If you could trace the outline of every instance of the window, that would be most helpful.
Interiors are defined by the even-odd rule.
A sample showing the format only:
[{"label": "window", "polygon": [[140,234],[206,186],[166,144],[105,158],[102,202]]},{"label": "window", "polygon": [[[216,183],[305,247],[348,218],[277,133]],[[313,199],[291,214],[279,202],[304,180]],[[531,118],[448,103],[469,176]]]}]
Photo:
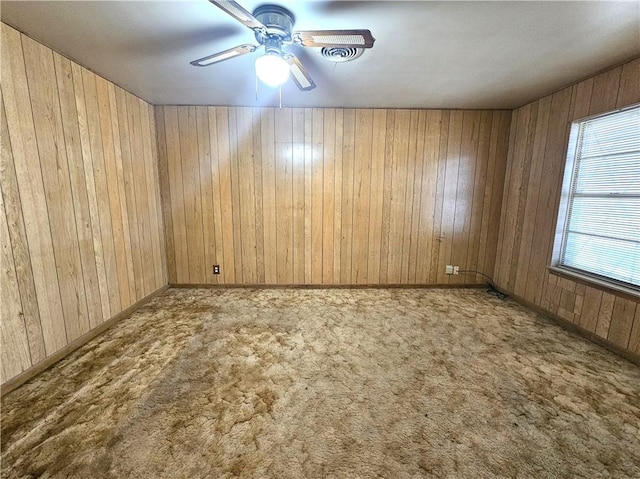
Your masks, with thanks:
[{"label": "window", "polygon": [[603,281],[610,285],[640,291],[640,105],[574,122],[571,131],[554,249],[553,266],[566,271],[588,276],[592,279]]}]

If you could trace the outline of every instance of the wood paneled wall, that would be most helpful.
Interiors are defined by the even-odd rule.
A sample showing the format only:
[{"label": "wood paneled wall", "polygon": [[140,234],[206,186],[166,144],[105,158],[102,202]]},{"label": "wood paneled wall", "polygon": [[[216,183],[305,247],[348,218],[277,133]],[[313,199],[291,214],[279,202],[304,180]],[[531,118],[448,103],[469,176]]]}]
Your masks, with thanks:
[{"label": "wood paneled wall", "polygon": [[0,239],[2,258],[2,354],[1,379],[3,383],[60,350],[79,337],[166,284],[167,280],[158,174],[155,128],[152,106],[2,23],[2,79],[0,105],[2,128]]},{"label": "wood paneled wall", "polygon": [[[37,364],[169,282],[176,284],[364,285],[484,283],[479,275],[446,276],[443,269],[447,263],[493,275],[501,288],[635,354],[640,354],[640,307],[638,301],[548,273],[570,121],[640,101],[640,60],[630,62],[526,105],[514,111],[387,110],[192,107],[154,107],[3,24],[2,47],[0,203],[2,383]],[[212,275],[212,264],[221,265],[221,275]]]},{"label": "wood paneled wall", "polygon": [[[463,111],[343,109],[296,109],[156,106],[161,186],[165,218],[169,281],[175,284],[225,284],[314,285],[483,283],[483,278],[476,275],[445,276],[445,263],[493,275],[511,113],[507,111]],[[221,275],[212,275],[213,263],[221,266]]]},{"label": "wood paneled wall", "polygon": [[640,307],[637,300],[564,278],[549,273],[546,267],[550,264],[571,121],[640,102],[640,58],[576,84],[515,110],[512,119],[499,244],[497,252],[496,278],[499,286],[521,298],[635,354],[640,354]]}]

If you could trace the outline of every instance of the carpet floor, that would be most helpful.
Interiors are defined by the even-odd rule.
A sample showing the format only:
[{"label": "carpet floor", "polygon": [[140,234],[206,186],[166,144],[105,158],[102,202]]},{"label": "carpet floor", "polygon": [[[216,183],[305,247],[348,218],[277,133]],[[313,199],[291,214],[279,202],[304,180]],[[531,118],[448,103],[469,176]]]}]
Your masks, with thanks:
[{"label": "carpet floor", "polygon": [[405,478],[640,478],[640,368],[508,300],[499,300],[482,290],[392,289],[170,289],[94,340],[2,399],[2,478]]}]

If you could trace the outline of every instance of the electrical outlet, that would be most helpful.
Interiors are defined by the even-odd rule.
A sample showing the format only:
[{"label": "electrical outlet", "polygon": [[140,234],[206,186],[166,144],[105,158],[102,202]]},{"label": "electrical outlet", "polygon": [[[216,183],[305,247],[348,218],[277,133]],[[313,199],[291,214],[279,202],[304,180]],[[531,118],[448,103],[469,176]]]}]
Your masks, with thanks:
[{"label": "electrical outlet", "polygon": [[219,275],[220,273],[220,266],[218,265],[213,265],[213,274],[215,275]]},{"label": "electrical outlet", "polygon": [[454,266],[452,265],[446,265],[445,270],[445,274],[452,275],[450,274],[454,274]]},{"label": "electrical outlet", "polygon": [[458,275],[459,273],[459,266],[453,266],[453,273],[454,275]]}]

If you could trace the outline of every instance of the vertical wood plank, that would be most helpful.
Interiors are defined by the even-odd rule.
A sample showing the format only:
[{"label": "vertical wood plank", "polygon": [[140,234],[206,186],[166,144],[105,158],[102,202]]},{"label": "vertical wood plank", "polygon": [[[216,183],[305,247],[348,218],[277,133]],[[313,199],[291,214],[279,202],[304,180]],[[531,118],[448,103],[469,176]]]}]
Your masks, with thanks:
[{"label": "vertical wood plank", "polygon": [[371,161],[371,183],[369,217],[368,248],[368,258],[367,281],[371,284],[380,284],[380,276],[381,237],[383,213],[384,185],[384,172],[386,140],[386,119],[387,111],[382,109],[377,109],[373,111],[372,134]]},{"label": "vertical wood plank", "polygon": [[624,349],[628,349],[637,303],[634,301],[616,296],[612,313],[611,322],[608,333],[607,339]]},{"label": "vertical wood plank", "polygon": [[[500,185],[504,185],[506,170],[507,152],[509,143],[511,118],[511,111],[500,111],[498,119],[494,115],[494,120],[498,121],[498,130],[496,138],[495,153],[491,158],[495,158],[494,168],[493,187],[491,196],[490,219],[490,225],[496,225],[500,223],[500,218],[503,201],[503,189]],[[487,243],[483,271],[491,277],[495,277],[496,259],[498,252],[498,246],[499,232],[501,228],[489,226],[488,232]]]},{"label": "vertical wood plank", "polygon": [[261,112],[261,144],[263,145],[262,156],[262,182],[264,198],[263,202],[264,216],[264,239],[265,261],[265,280],[266,284],[277,284],[277,265],[276,261],[277,241],[276,204],[276,167],[275,144],[275,113],[273,109],[263,109]]},{"label": "vertical wood plank", "polygon": [[420,226],[422,212],[424,208],[429,206],[422,203],[422,186],[424,174],[424,157],[426,134],[427,112],[423,110],[415,112],[416,132],[415,153],[410,160],[413,165],[414,173],[408,177],[408,181],[412,183],[411,187],[412,195],[410,200],[412,205],[411,212],[409,232],[408,254],[407,260],[408,275],[407,282],[410,284],[416,284],[417,280],[419,266],[418,247],[421,237]]},{"label": "vertical wood plank", "polygon": [[150,114],[150,109],[148,104],[141,99],[137,99],[139,105],[142,128],[143,155],[145,174],[147,196],[146,197],[146,209],[148,217],[147,221],[150,229],[150,241],[149,246],[152,258],[154,275],[153,277],[152,292],[165,284],[163,267],[164,259],[162,255],[161,241],[162,235],[158,234],[162,229],[162,223],[160,219],[159,208],[159,198],[157,192],[158,179],[157,170],[157,151],[155,147],[156,139],[154,131],[154,123]]},{"label": "vertical wood plank", "polygon": [[323,130],[324,126],[324,115],[322,109],[314,108],[312,112],[312,163],[311,176],[312,180],[311,189],[311,254],[312,262],[311,279],[313,284],[321,284],[323,281],[323,248],[324,180],[324,134]]},{"label": "vertical wood plank", "polygon": [[603,292],[599,310],[597,323],[595,331],[596,334],[603,338],[608,338],[611,321],[616,298],[613,294],[609,293]]},{"label": "vertical wood plank", "polygon": [[166,132],[169,181],[172,210],[172,219],[174,236],[173,241],[175,248],[176,282],[181,283],[189,283],[188,251],[189,247],[187,240],[187,229],[183,190],[182,167],[181,152],[178,121],[178,107],[164,107],[165,131]]},{"label": "vertical wood plank", "polygon": [[83,284],[86,296],[87,310],[90,326],[102,322],[103,313],[96,264],[96,258],[92,236],[92,227],[84,168],[73,80],[71,62],[60,55],[54,53],[57,87],[58,91],[69,171],[69,175],[76,222]]},{"label": "vertical wood plank", "polygon": [[616,105],[622,70],[621,66],[602,73],[593,78],[594,81],[589,111],[589,115],[594,115],[609,111],[615,108]]},{"label": "vertical wood plank", "polygon": [[[86,126],[91,154],[90,165],[85,162],[85,172],[88,188],[94,188],[95,197],[90,199],[90,203],[95,198],[96,221],[92,222],[94,237],[100,234],[102,246],[102,265],[98,268],[104,270],[109,301],[109,314],[105,315],[105,320],[120,309],[121,305],[111,217],[108,188],[105,169],[105,164],[97,98],[96,77],[93,73],[83,69],[80,75],[83,86],[84,98],[84,109],[86,109]],[[88,172],[89,167],[92,171]]]},{"label": "vertical wood plank", "polygon": [[262,181],[262,152],[261,117],[259,108],[252,108],[252,115],[253,141],[253,163],[254,167],[253,176],[255,192],[254,194],[255,202],[255,237],[256,259],[256,280],[258,284],[265,284],[265,271],[264,228],[263,188]]},{"label": "vertical wood plank", "polygon": [[133,174],[135,179],[132,185],[134,190],[137,218],[135,225],[138,231],[139,242],[141,246],[142,272],[145,297],[153,291],[155,268],[153,262],[152,243],[153,245],[150,219],[151,215],[148,200],[148,191],[146,177],[146,169],[144,163],[145,150],[144,143],[144,127],[141,115],[139,99],[127,93],[127,109],[130,133],[130,144]]},{"label": "vertical wood plank", "polygon": [[216,108],[216,123],[218,130],[218,140],[217,144],[218,148],[218,160],[220,183],[220,196],[224,261],[221,267],[224,282],[230,284],[236,283],[242,279],[236,276],[237,269],[235,265],[235,250],[233,218],[232,177],[231,170],[230,131],[230,120],[229,109],[225,107]]},{"label": "vertical wood plank", "polygon": [[277,235],[276,244],[277,280],[278,284],[288,284],[292,283],[293,271],[292,202],[292,152],[293,118],[291,109],[282,109],[277,111],[275,116],[276,124],[275,148],[276,160],[275,170],[276,174],[276,221]]},{"label": "vertical wood plank", "polygon": [[549,124],[551,108],[551,96],[540,99],[535,130],[535,139],[532,156],[537,161],[532,161],[526,203],[523,230],[522,234],[527,244],[522,248],[518,263],[519,267],[516,279],[516,286],[523,296],[529,298],[534,296],[538,285],[541,280],[541,269],[536,267],[530,268],[531,261],[537,263],[542,260],[543,251],[535,242],[536,222],[539,218],[538,213],[540,202],[540,192],[543,182],[544,164],[542,160],[546,146],[547,134]]},{"label": "vertical wood plank", "polygon": [[[479,234],[479,240],[478,263],[477,270],[491,277],[493,273],[487,271],[486,255],[488,247],[489,221],[491,217],[491,212],[492,198],[494,191],[495,164],[500,113],[497,111],[491,112],[491,122],[488,151],[486,180],[484,185],[483,200],[483,216]],[[484,276],[482,280],[487,280]]]},{"label": "vertical wood plank", "polygon": [[60,108],[52,51],[32,40],[24,36],[23,46],[37,143],[46,199],[50,206],[49,219],[65,323],[68,342],[88,331],[90,327],[81,268],[80,256],[69,173]]},{"label": "vertical wood plank", "polygon": [[[475,173],[476,169],[479,132],[480,113],[476,111],[465,111],[463,115],[457,180],[456,184],[453,228],[453,236],[451,250],[451,261],[453,265],[457,265],[462,271],[471,269],[467,261],[468,256],[470,227],[474,195],[473,196]],[[473,275],[463,274],[457,278],[450,277],[449,282],[462,283],[466,282],[469,278],[474,279]]]},{"label": "vertical wood plank", "polygon": [[85,181],[90,223],[90,232],[93,245],[92,249],[95,261],[102,315],[97,317],[90,316],[91,327],[99,325],[103,320],[109,317],[111,309],[109,302],[109,290],[103,250],[103,241],[100,229],[100,216],[93,167],[93,161],[86,106],[82,73],[81,67],[72,63],[71,65],[75,99],[75,110],[77,117],[79,131],[82,160],[82,169]]},{"label": "vertical wood plank", "polygon": [[242,253],[242,232],[239,177],[238,164],[238,141],[237,108],[228,108],[229,167],[231,192],[231,212],[233,239],[233,249],[235,253],[233,260],[235,279],[239,284],[243,284],[243,263],[244,259]]},{"label": "vertical wood plank", "polygon": [[208,107],[195,107],[195,113],[198,166],[199,170],[200,192],[202,211],[203,240],[202,273],[203,283],[217,283],[218,276],[212,273],[213,266],[216,262],[216,230],[214,222],[214,198],[212,165],[209,120]]},{"label": "vertical wood plank", "polygon": [[373,110],[357,110],[355,117],[354,166],[354,186],[353,215],[352,262],[351,272],[352,282],[356,284],[365,284],[369,282],[368,269],[369,219],[371,180],[371,152],[373,137]]},{"label": "vertical wood plank", "polygon": [[616,108],[621,108],[636,103],[640,102],[640,58],[636,59],[636,60],[629,62],[622,66],[622,68],[616,104]]},{"label": "vertical wood plank", "polygon": [[[528,245],[527,241],[528,237],[523,239],[522,233],[523,229],[523,221],[521,221],[525,213],[527,200],[529,193],[529,180],[531,172],[531,157],[534,143],[537,119],[540,101],[532,104],[526,124],[523,130],[525,131],[523,144],[522,157],[523,163],[520,177],[518,180],[520,184],[520,188],[517,195],[517,209],[514,208],[517,220],[514,226],[513,242],[514,246],[512,253],[513,257],[523,258],[523,265]],[[524,294],[524,289],[525,285],[522,280],[518,284],[517,281],[518,272],[522,278],[522,268],[518,268],[518,264],[512,262],[509,271],[509,284],[518,295]]]},{"label": "vertical wood plank", "polygon": [[420,183],[416,181],[416,160],[418,137],[418,122],[419,113],[416,109],[409,112],[409,133],[407,145],[407,155],[404,202],[403,214],[404,218],[404,222],[402,240],[402,250],[400,276],[400,283],[405,284],[412,282],[410,279],[411,262],[412,228],[412,223],[414,211],[414,206],[417,210],[418,205],[414,205],[414,187]]},{"label": "vertical wood plank", "polygon": [[439,254],[441,244],[444,238],[442,231],[442,216],[444,204],[444,194],[447,160],[447,150],[450,120],[450,111],[443,111],[441,121],[441,126],[438,137],[437,175],[436,190],[433,220],[433,230],[434,240],[432,245],[431,262],[429,270],[429,282],[436,283],[443,283],[444,279],[441,275],[445,271],[440,269]]},{"label": "vertical wood plank", "polygon": [[[518,222],[518,212],[521,205],[521,199],[519,195],[523,177],[526,169],[525,165],[526,147],[530,117],[533,104],[529,104],[517,110],[512,121],[512,133],[513,141],[510,140],[508,174],[508,180],[505,184],[504,193],[503,219],[501,221],[501,257],[508,258],[514,254],[515,243],[517,239],[516,226]],[[505,286],[511,290],[512,286],[511,269],[512,263],[508,261],[501,261],[498,276]]]},{"label": "vertical wood plank", "polygon": [[351,109],[346,109],[343,113],[343,133],[342,156],[342,191],[341,196],[342,200],[341,213],[342,220],[341,225],[341,231],[342,235],[341,239],[340,252],[341,257],[340,266],[340,282],[343,284],[353,284],[352,269],[353,220],[354,208],[354,188],[355,140],[355,110]]},{"label": "vertical wood plank", "polygon": [[[130,223],[128,206],[126,199],[125,177],[123,157],[123,151],[127,149],[128,145],[122,146],[121,129],[119,123],[119,118],[118,105],[116,95],[116,87],[112,83],[108,83],[108,92],[111,115],[110,119],[114,142],[117,180],[117,193],[120,199],[121,217],[124,242],[124,251],[126,272],[128,279],[130,301],[137,301],[138,298],[136,292],[135,276]],[[160,261],[165,262],[163,254]]]},{"label": "vertical wood plank", "polygon": [[[127,258],[126,254],[124,230],[129,228],[124,225],[119,189],[115,141],[114,136],[120,133],[113,131],[111,106],[109,98],[108,82],[97,76],[96,81],[96,89],[99,121],[103,147],[104,163],[110,213],[114,246],[114,253],[120,303],[120,308],[124,308],[134,303],[135,299],[131,297],[130,292]],[[148,267],[153,269],[153,262]]]},{"label": "vertical wood plank", "polygon": [[254,165],[253,138],[253,117],[251,108],[237,108],[238,146],[238,166],[239,182],[238,186],[240,205],[241,235],[243,282],[251,284],[255,284],[257,280],[256,222]]},{"label": "vertical wood plank", "polygon": [[602,299],[602,291],[596,289],[588,286],[585,290],[581,316],[578,319],[577,324],[581,327],[591,332],[595,332]]},{"label": "vertical wood plank", "polygon": [[425,136],[422,157],[422,179],[420,203],[419,233],[417,252],[416,282],[422,284],[433,282],[433,276],[431,271],[433,246],[435,239],[435,225],[436,193],[438,177],[438,165],[442,112],[430,110],[426,112]]},{"label": "vertical wood plank", "polygon": [[460,150],[463,125],[463,120],[464,112],[460,111],[452,111],[449,118],[448,141],[445,155],[445,172],[443,192],[442,218],[440,228],[440,237],[441,241],[439,245],[437,270],[437,282],[444,284],[448,283],[450,278],[445,273],[445,266],[451,263],[451,257],[452,247],[455,235],[455,211],[456,205],[455,201],[456,195],[458,173],[460,161]]},{"label": "vertical wood plank", "polygon": [[29,343],[22,311],[22,302],[20,296],[16,271],[11,245],[3,197],[0,193],[0,259],[2,265],[0,279],[2,283],[0,290],[0,297],[2,301],[0,329],[1,335],[1,373],[0,380],[4,382],[30,367],[32,363],[29,348]]},{"label": "vertical wood plank", "polygon": [[411,110],[396,110],[395,117],[393,139],[393,153],[390,174],[391,194],[389,208],[390,215],[389,220],[389,238],[387,264],[387,283],[392,284],[401,284],[402,263],[405,215],[404,207],[407,183],[408,158]]},{"label": "vertical wood plank", "polygon": [[293,237],[293,266],[294,268],[292,280],[293,284],[304,284],[305,280],[305,113],[304,109],[298,108],[293,110],[292,163],[292,179]]},{"label": "vertical wood plank", "polygon": [[[0,189],[5,212],[7,219],[7,225],[12,256],[20,299],[22,303],[21,311],[23,315],[26,331],[31,362],[34,364],[42,360],[46,357],[45,345],[38,306],[35,284],[23,214],[23,210],[18,186],[11,142],[9,136],[8,126],[2,94],[0,96],[0,112],[1,116],[0,131],[1,138],[0,151]],[[8,354],[8,360],[13,361]]]},{"label": "vertical wood plank", "polygon": [[631,352],[636,354],[640,354],[640,307],[636,305],[636,310],[634,318],[633,326],[630,334],[630,338],[628,348]]},{"label": "vertical wood plank", "polygon": [[343,200],[342,196],[343,164],[344,124],[344,109],[337,109],[335,117],[335,140],[333,150],[333,171],[334,199],[333,250],[331,253],[333,257],[333,277],[335,283],[340,283],[341,273],[342,219],[342,205]]},{"label": "vertical wood plank", "polygon": [[[116,114],[114,121],[118,128],[118,135],[119,153],[116,158],[118,173],[122,190],[121,205],[123,209],[122,217],[125,222],[125,249],[130,249],[127,267],[133,276],[130,282],[130,289],[131,297],[138,300],[144,297],[145,289],[143,271],[144,266],[142,255],[143,244],[139,233],[138,222],[139,212],[135,192],[135,185],[136,179],[133,165],[135,161],[132,145],[132,130],[129,117],[128,93],[119,87],[114,87],[113,98]],[[99,232],[96,227],[93,232]]]},{"label": "vertical wood plank", "polygon": [[[576,92],[571,119],[576,120],[588,116],[593,88],[594,81],[592,77],[579,83],[575,86]],[[549,101],[551,97],[546,97],[539,101]]]},{"label": "vertical wood plank", "polygon": [[508,257],[503,253],[503,247],[506,231],[504,220],[511,205],[509,201],[509,194],[511,186],[511,176],[514,154],[517,129],[518,111],[514,110],[510,123],[506,165],[505,174],[505,179],[502,186],[503,196],[503,200],[501,203],[500,224],[497,249],[501,254],[497,256],[497,261],[494,268],[495,272],[494,276],[497,283],[502,283],[504,277],[505,283],[508,279],[505,273],[505,263]]},{"label": "vertical wood plank", "polygon": [[313,109],[305,107],[304,112],[304,208],[305,212],[304,229],[304,239],[305,247],[304,258],[305,284],[311,284],[313,281],[313,235],[313,183],[314,155],[313,132]]},{"label": "vertical wood plank", "polygon": [[[476,165],[473,186],[473,197],[471,209],[467,256],[465,264],[465,269],[484,273],[483,262],[479,261],[482,227],[488,214],[488,203],[485,196],[485,186],[488,182],[487,173],[491,140],[492,120],[492,112],[488,111],[480,111],[478,141],[475,161]],[[476,274],[469,274],[465,276],[466,283],[486,283],[486,278]]]},{"label": "vertical wood plank", "polygon": [[188,265],[188,277],[190,283],[205,283],[205,273],[203,261],[204,255],[204,236],[203,229],[201,183],[196,139],[192,134],[197,131],[195,111],[195,107],[178,107],[178,126],[180,138],[180,149],[185,218],[188,228],[187,237]]},{"label": "vertical wood plank", "polygon": [[[217,283],[224,283],[226,279],[227,270],[232,270],[231,266],[226,267],[226,261],[223,230],[223,218],[221,182],[222,182],[221,176],[220,161],[218,145],[218,123],[217,108],[208,106],[207,110],[209,130],[208,133],[208,140],[210,145],[212,184],[212,197],[214,233],[215,241],[214,239],[215,248],[213,261],[219,266],[225,266],[221,271],[219,276],[213,281]],[[214,265],[206,265],[210,268]]]},{"label": "vertical wood plank", "polygon": [[334,284],[334,238],[335,200],[335,159],[336,113],[335,109],[328,108],[323,110],[322,141],[323,154],[322,159],[322,251],[322,284]]},{"label": "vertical wood plank", "polygon": [[172,215],[171,186],[169,171],[168,146],[168,140],[165,125],[165,107],[155,106],[156,127],[158,144],[158,170],[163,216],[165,241],[166,259],[168,279],[169,284],[177,284],[176,259],[176,252],[174,242],[174,236],[173,219]]},{"label": "vertical wood plank", "polygon": [[[151,135],[152,174],[155,179],[154,184],[155,199],[154,201],[155,205],[156,223],[159,229],[157,238],[159,246],[159,256],[160,260],[159,271],[161,275],[158,287],[164,286],[168,284],[168,278],[166,246],[166,238],[164,225],[163,206],[160,188],[159,157],[158,147],[157,124],[155,120],[155,109],[153,105],[149,104],[145,104],[148,111],[148,115]],[[130,241],[127,233],[124,240]],[[119,179],[121,174],[119,169]]]}]

